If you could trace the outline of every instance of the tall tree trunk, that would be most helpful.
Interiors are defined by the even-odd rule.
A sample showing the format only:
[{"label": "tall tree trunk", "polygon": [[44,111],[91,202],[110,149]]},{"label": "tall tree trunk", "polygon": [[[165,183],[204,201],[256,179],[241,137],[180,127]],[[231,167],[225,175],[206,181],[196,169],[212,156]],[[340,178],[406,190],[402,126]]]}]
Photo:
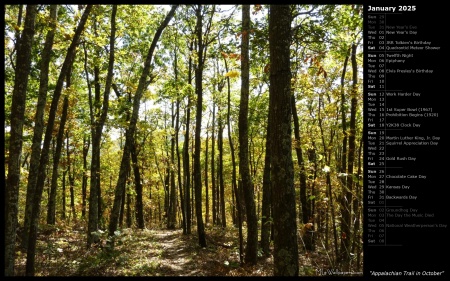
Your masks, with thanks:
[{"label": "tall tree trunk", "polygon": [[[235,151],[232,137],[230,117],[231,115],[231,92],[230,79],[227,75],[226,82],[227,80],[227,127],[228,139],[230,147],[231,158],[232,164],[232,194],[235,199],[237,218],[237,222],[239,230],[239,253],[241,266],[244,262],[243,257],[244,253],[243,248],[242,219],[242,213],[241,215],[242,210],[240,202],[241,202],[238,193],[237,176],[235,155]],[[225,72],[229,72],[227,62],[225,57],[223,57],[225,66]],[[235,206],[233,206],[234,211]]]},{"label": "tall tree trunk", "polygon": [[219,180],[220,200],[221,219],[221,223],[222,227],[226,228],[226,222],[225,201],[225,189],[223,171],[223,127],[220,113],[220,109],[219,107],[218,114],[219,115],[218,122],[218,127],[219,125],[218,132],[218,141],[219,159],[218,176]]},{"label": "tall tree trunk", "polygon": [[67,169],[63,171],[62,184],[62,192],[61,196],[62,202],[61,207],[62,205],[61,216],[61,220],[65,220],[66,218],[65,213],[66,215],[66,202],[65,198],[66,182],[66,176],[68,172]]},{"label": "tall tree trunk", "polygon": [[138,158],[136,146],[136,142],[135,141],[131,148],[131,154],[134,176],[135,187],[136,193],[136,216],[137,224],[139,229],[143,229],[145,228],[143,211],[143,199],[141,178],[139,168]]},{"label": "tall tree trunk", "polygon": [[[185,208],[186,230],[186,234],[191,234],[191,215],[190,192],[190,163],[189,150],[190,128],[190,117],[191,97],[189,94],[187,98],[188,99],[186,117],[186,123],[185,127],[186,127],[184,140],[183,153],[183,160],[184,182],[184,200]],[[188,82],[191,86],[192,82],[192,59],[189,55],[188,66]],[[190,54],[193,50],[193,41],[191,41],[189,46]]]},{"label": "tall tree trunk", "polygon": [[[361,180],[359,179],[356,184],[356,195],[353,201],[353,209],[355,214],[354,221],[354,230],[352,240],[352,245],[351,252],[354,253],[356,252],[357,257],[356,262],[356,270],[359,271],[360,267],[360,261],[361,253],[360,249],[361,245],[360,240],[361,242],[361,228],[360,230],[361,214],[362,188],[360,184]],[[360,138],[359,147],[358,159],[358,163],[357,178],[360,179],[362,171],[362,162],[361,164],[363,142],[363,138]]]},{"label": "tall tree trunk", "polygon": [[217,203],[218,205],[217,198],[216,178],[215,169],[215,114],[216,116],[215,111],[216,105],[214,99],[212,104],[213,108],[212,115],[212,130],[211,135],[212,133],[211,139],[212,137],[211,152],[211,169],[212,191],[212,201],[213,225],[217,225],[218,223],[218,211],[217,213],[218,208]]},{"label": "tall tree trunk", "polygon": [[201,132],[202,110],[203,90],[202,86],[204,61],[204,57],[203,52],[205,47],[203,43],[202,26],[203,15],[202,14],[202,5],[198,5],[196,9],[196,16],[197,20],[196,27],[196,31],[198,47],[197,54],[198,62],[195,71],[195,88],[197,96],[196,126],[195,129],[195,143],[194,166],[194,179],[195,201],[195,206],[197,222],[197,228],[199,243],[200,247],[206,247],[206,239],[202,214],[202,200],[201,177],[200,154],[201,156],[201,138],[200,134]]},{"label": "tall tree trunk", "polygon": [[131,206],[131,196],[130,192],[127,192],[126,197],[126,206],[127,204],[126,213],[126,220],[127,228],[131,228],[132,226]]},{"label": "tall tree trunk", "polygon": [[209,120],[208,120],[206,133],[205,156],[205,188],[206,210],[205,225],[208,225],[209,221],[209,197],[208,178],[208,157],[209,137]]},{"label": "tall tree trunk", "polygon": [[83,167],[82,188],[82,213],[81,217],[85,219],[86,213],[86,208],[87,188],[87,183],[88,179],[87,170],[87,156],[89,151],[90,143],[90,137],[89,135],[86,141],[86,135],[84,135],[83,138]]},{"label": "tall tree trunk", "polygon": [[341,252],[344,270],[348,270],[349,266],[350,258],[351,232],[351,219],[353,195],[352,191],[353,189],[353,173],[355,154],[355,149],[356,143],[355,139],[356,135],[356,125],[357,103],[357,70],[356,53],[357,45],[353,43],[351,57],[353,77],[353,82],[351,96],[350,126],[349,133],[348,165],[347,172],[348,175],[346,188],[343,192],[344,196],[342,203],[343,203],[342,210],[342,223],[341,230],[342,228],[341,243]]},{"label": "tall tree trunk", "polygon": [[[57,183],[59,172],[59,163],[64,142],[65,123],[66,123],[68,112],[68,95],[65,95],[63,103],[63,108],[60,121],[60,125],[57,137],[56,144],[56,150],[53,156],[53,168],[51,185],[50,190],[50,198],[48,204],[47,220],[47,224],[51,224],[54,225],[56,221],[56,201],[57,187]],[[65,220],[65,177],[64,177],[63,188],[63,195],[62,199],[63,207],[63,212],[61,218]],[[66,78],[66,88],[70,88],[71,83],[70,79],[71,73],[70,69]],[[68,167],[64,167],[64,176],[65,176],[68,171],[70,173]],[[70,152],[66,152],[68,156]]]},{"label": "tall tree trunk", "polygon": [[191,234],[191,215],[190,192],[190,163],[189,150],[189,146],[190,112],[190,97],[188,97],[188,106],[186,116],[187,114],[186,121],[186,129],[183,153],[184,178],[184,185],[185,189],[184,194],[185,195],[184,200],[185,206],[186,228],[186,234]]},{"label": "tall tree trunk", "polygon": [[[59,173],[58,172],[59,163],[61,155],[61,151],[63,146],[65,125],[67,119],[68,105],[68,98],[66,94],[63,103],[63,110],[61,116],[60,124],[57,137],[56,144],[56,150],[53,159],[53,168],[51,184],[50,191],[50,199],[48,203],[47,224],[55,224],[56,206],[56,193],[58,177]],[[64,171],[66,172],[67,167]]]},{"label": "tall tree trunk", "polygon": [[[294,94],[292,94],[291,99],[291,107],[294,125],[295,147],[296,152],[299,166],[300,170],[300,191],[301,213],[302,214],[301,219],[303,224],[305,225],[312,222],[312,215],[311,208],[308,201],[306,192],[307,188],[306,179],[306,174],[303,157],[303,152],[302,152],[300,135],[298,114],[297,113],[295,98]],[[304,230],[302,240],[304,244],[306,250],[313,250],[314,248],[313,235],[312,230],[313,232],[313,227],[304,227]]]},{"label": "tall tree trunk", "polygon": [[24,29],[21,37],[18,41],[14,87],[12,97],[9,152],[8,169],[7,182],[5,195],[5,276],[14,276],[16,226],[18,223],[18,206],[20,178],[20,161],[23,142],[22,140],[27,88],[28,84],[28,77],[31,66],[31,52],[35,30],[35,20],[37,12],[37,5],[27,5]]},{"label": "tall tree trunk", "polygon": [[249,87],[249,48],[250,12],[250,5],[243,5],[242,18],[242,33],[241,56],[241,95],[239,111],[239,151],[239,170],[243,189],[246,208],[247,222],[247,244],[245,256],[245,263],[256,264],[257,256],[258,230],[257,226],[256,209],[254,199],[254,188],[249,169],[248,150],[248,109]]},{"label": "tall tree trunk", "polygon": [[[170,207],[168,219],[168,228],[171,229],[175,229],[176,225],[176,219],[177,215],[176,210],[177,212],[176,192],[175,171],[174,166],[175,168],[175,134],[172,134],[171,139],[171,148],[170,161],[171,165],[170,172]],[[174,102],[172,102],[172,127],[175,131],[175,121]]]},{"label": "tall tree trunk", "polygon": [[40,160],[38,172],[38,176],[36,184],[35,195],[32,201],[32,214],[30,226],[30,231],[29,242],[27,250],[26,275],[29,276],[34,276],[35,270],[35,254],[38,226],[38,222],[40,214],[41,201],[46,175],[46,168],[49,157],[49,148],[52,137],[57,108],[61,94],[64,80],[71,67],[76,54],[76,46],[77,46],[86,22],[93,5],[87,5],[76,29],[73,39],[69,48],[58,78],[54,92],[49,114]]},{"label": "tall tree trunk", "polygon": [[270,121],[270,112],[269,112],[267,128],[267,132],[265,150],[265,161],[263,175],[263,194],[262,203],[261,226],[261,246],[262,250],[266,256],[269,255],[270,249],[270,232],[271,226],[273,222],[271,218],[271,193],[270,170],[271,157],[270,130],[271,126]]},{"label": "tall tree trunk", "polygon": [[176,121],[176,143],[177,163],[178,179],[179,197],[181,209],[183,234],[186,234],[186,227],[185,208],[185,204],[183,195],[182,182],[181,169],[182,169],[181,165],[181,161],[179,145],[179,137],[178,139],[180,128],[180,123],[179,118],[180,112],[179,107],[180,109],[180,100],[181,99],[177,98],[177,103],[176,112],[177,116]]},{"label": "tall tree trunk", "polygon": [[[347,112],[346,108],[345,85],[345,76],[349,58],[350,56],[351,49],[350,47],[346,56],[341,77],[341,120],[343,134],[342,147],[341,163],[340,170],[341,174],[345,175],[347,171],[347,156],[348,158],[347,149],[348,136],[347,127],[347,122],[346,118]],[[345,213],[344,209],[345,203],[345,197],[347,181],[347,176],[342,176],[340,177],[342,189],[343,190],[339,199],[340,206],[341,210],[341,224],[343,223],[342,221],[344,218],[343,214]],[[338,262],[342,261],[342,249],[339,253],[337,243],[337,234],[334,234],[335,238],[335,247],[336,255]],[[341,244],[341,250],[343,246],[342,239],[342,230],[341,233]]]},{"label": "tall tree trunk", "polygon": [[298,276],[299,271],[298,260],[297,230],[295,202],[295,193],[293,179],[292,143],[291,138],[291,93],[290,88],[291,82],[290,59],[291,26],[290,5],[271,5],[269,13],[269,36],[270,58],[270,107],[271,126],[270,130],[272,151],[271,156],[271,175],[273,206],[274,232],[274,276]]},{"label": "tall tree trunk", "polygon": [[111,32],[109,44],[109,53],[108,70],[106,79],[101,112],[100,111],[100,86],[98,65],[95,66],[95,103],[96,109],[99,113],[94,120],[92,115],[91,117],[92,127],[92,153],[91,176],[91,181],[89,201],[89,217],[87,239],[87,245],[89,248],[91,244],[97,242],[97,236],[91,234],[99,229],[99,221],[102,213],[101,209],[100,182],[100,150],[103,127],[107,117],[109,104],[109,96],[112,85],[113,74],[115,54],[115,44],[116,22],[117,5],[113,5],[111,17]]},{"label": "tall tree trunk", "polygon": [[69,143],[69,127],[66,133],[66,149],[68,168],[67,166],[68,171],[69,181],[70,203],[70,205],[72,217],[74,221],[76,220],[75,199],[74,189],[75,183],[75,169],[73,164],[73,167],[71,161],[70,157],[71,155]]},{"label": "tall tree trunk", "polygon": [[[138,119],[141,98],[147,84],[147,79],[150,72],[151,62],[156,45],[165,27],[166,27],[173,16],[178,5],[173,5],[171,9],[157,30],[152,41],[150,48],[145,61],[144,68],[140,77],[137,90],[136,91],[133,102],[133,109],[128,128],[126,132],[126,138],[120,167],[119,176],[115,190],[115,194],[113,206],[110,217],[109,224],[109,235],[112,236],[117,229],[119,214],[123,191],[125,189],[126,181],[126,176],[127,166],[129,162],[131,146],[133,142],[135,132]],[[111,249],[114,245],[114,240],[111,240]]]},{"label": "tall tree trunk", "polygon": [[24,230],[22,238],[22,248],[26,249],[28,245],[28,238],[30,226],[32,210],[32,202],[35,190],[39,165],[39,161],[41,150],[42,137],[44,129],[44,112],[47,99],[49,66],[51,58],[51,53],[55,32],[57,16],[57,5],[50,5],[50,17],[49,30],[47,33],[41,57],[42,57],[40,65],[40,78],[38,99],[35,118],[35,125],[33,129],[33,133],[32,150],[30,160],[30,166],[28,178],[26,198],[24,222]]}]

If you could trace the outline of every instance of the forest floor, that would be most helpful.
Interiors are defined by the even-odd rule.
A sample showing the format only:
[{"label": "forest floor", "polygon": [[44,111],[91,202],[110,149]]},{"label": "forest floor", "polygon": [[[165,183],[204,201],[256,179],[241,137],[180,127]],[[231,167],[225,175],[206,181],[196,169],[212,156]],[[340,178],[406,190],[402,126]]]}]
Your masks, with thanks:
[{"label": "forest floor", "polygon": [[[61,225],[51,227],[43,226],[38,237],[36,255],[36,276],[271,276],[273,272],[273,255],[265,256],[259,253],[257,265],[239,265],[239,247],[238,230],[234,227],[210,227],[206,228],[207,247],[201,248],[198,244],[198,237],[193,226],[191,235],[183,235],[182,230],[152,229],[123,229],[116,238],[114,250],[105,251],[106,241],[87,249],[85,231],[82,226],[70,227]],[[330,267],[330,260],[326,252],[321,250],[310,252],[300,250],[299,260],[300,270],[299,275],[306,276],[328,275],[339,270]],[[16,276],[25,276],[26,253],[19,250],[16,257]],[[360,275],[356,272],[351,275]]]}]

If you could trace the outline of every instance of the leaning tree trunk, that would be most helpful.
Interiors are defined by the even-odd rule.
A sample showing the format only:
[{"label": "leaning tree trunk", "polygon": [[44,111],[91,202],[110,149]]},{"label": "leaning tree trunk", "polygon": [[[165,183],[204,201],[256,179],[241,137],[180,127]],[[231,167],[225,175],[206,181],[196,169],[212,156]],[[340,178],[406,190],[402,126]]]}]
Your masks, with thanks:
[{"label": "leaning tree trunk", "polygon": [[271,160],[271,175],[274,230],[274,276],[298,276],[299,271],[298,262],[298,250],[296,217],[294,180],[292,154],[291,127],[291,93],[290,89],[291,79],[290,62],[291,22],[289,5],[271,5],[269,16],[270,75],[270,90],[271,143],[272,147]]},{"label": "leaning tree trunk", "polygon": [[[114,233],[117,229],[118,222],[119,218],[120,206],[123,199],[122,196],[126,183],[127,166],[129,163],[131,147],[136,129],[141,98],[147,84],[147,79],[150,72],[151,62],[156,45],[163,31],[173,16],[178,5],[173,5],[171,9],[157,30],[155,34],[145,61],[144,66],[133,101],[133,109],[128,128],[126,131],[126,138],[120,167],[119,176],[115,190],[115,196],[112,210],[111,211],[109,226],[109,236],[114,237]],[[115,244],[113,238],[110,242],[111,249]]]},{"label": "leaning tree trunk", "polygon": [[56,150],[54,154],[53,161],[53,167],[51,183],[50,194],[48,205],[47,220],[47,224],[55,224],[56,210],[56,198],[57,182],[59,173],[58,172],[59,162],[63,145],[65,124],[67,119],[68,105],[68,98],[69,97],[65,96],[63,104],[63,109],[60,122],[56,143]]},{"label": "leaning tree trunk", "polygon": [[36,245],[38,226],[38,222],[40,214],[41,201],[46,175],[46,168],[49,158],[49,149],[53,131],[57,108],[61,94],[64,80],[72,65],[76,54],[76,48],[79,43],[79,40],[92,7],[92,5],[87,5],[76,29],[73,39],[69,48],[58,78],[54,92],[49,114],[45,136],[41,154],[37,181],[35,195],[33,200],[32,213],[30,228],[29,244],[27,250],[26,275],[29,276],[34,276],[35,270],[35,255]]},{"label": "leaning tree trunk", "polygon": [[26,96],[28,81],[28,77],[31,67],[31,53],[35,28],[35,20],[37,12],[37,5],[27,5],[24,29],[22,33],[22,37],[18,40],[18,46],[16,62],[16,69],[13,93],[12,95],[10,140],[9,149],[8,171],[5,196],[5,275],[10,276],[14,275],[16,229],[18,221],[18,210],[20,175],[20,161],[22,146],[23,127],[25,110]]}]

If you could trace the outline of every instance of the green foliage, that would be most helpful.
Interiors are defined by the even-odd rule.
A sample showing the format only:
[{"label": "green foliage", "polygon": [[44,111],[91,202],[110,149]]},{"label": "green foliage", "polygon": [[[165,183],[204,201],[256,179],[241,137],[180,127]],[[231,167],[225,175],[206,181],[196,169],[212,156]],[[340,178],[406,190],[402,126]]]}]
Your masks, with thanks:
[{"label": "green foliage", "polygon": [[[190,129],[189,153],[192,158],[193,134],[195,126],[201,126],[202,149],[206,147],[206,133],[207,129],[211,149],[211,123],[208,129],[206,123],[214,101],[216,105],[216,138],[219,121],[223,126],[223,170],[227,217],[233,208],[231,184],[232,164],[227,124],[228,110],[230,114],[230,132],[238,162],[238,120],[240,92],[240,44],[242,36],[239,6],[216,6],[206,49],[203,83],[203,124],[195,124],[196,100],[194,72],[197,66],[195,31],[195,16],[191,5],[181,5],[157,45],[143,97],[135,135],[143,192],[144,216],[150,227],[160,226],[159,217],[164,215],[165,193],[163,186],[167,170],[178,172],[177,152],[173,163],[170,158],[172,136],[178,139],[181,165],[186,126]],[[351,45],[360,42],[362,35],[362,5],[293,5],[293,38],[291,48],[292,91],[300,126],[300,140],[296,145],[302,149],[307,178],[309,203],[317,204],[317,209],[329,212],[329,198],[342,196],[337,189],[348,176],[342,166],[342,114],[348,118],[345,127],[349,129],[350,103],[353,73],[349,64],[341,86],[343,63]],[[117,13],[115,47],[115,61],[113,82],[117,87],[118,93],[111,89],[108,115],[101,142],[100,184],[104,219],[108,220],[114,198],[114,190],[118,177],[128,119],[151,40],[169,6],[141,5],[120,5]],[[95,104],[94,66],[99,68],[100,97],[103,95],[110,51],[109,46],[112,5],[95,5],[82,36],[71,74],[71,87],[65,90],[70,104],[67,132],[74,180],[75,209],[80,217],[83,173],[90,176],[91,151],[86,156],[87,167],[83,168],[83,146],[91,134],[91,109],[94,116],[98,111]],[[249,157],[257,204],[261,204],[262,187],[269,102],[269,71],[268,5],[254,5],[250,33],[250,90],[248,124],[249,128]],[[22,220],[25,201],[29,159],[24,158],[30,152],[39,84],[41,54],[44,40],[49,28],[47,5],[38,12],[35,41],[32,51],[32,68],[28,85],[24,126],[23,162],[19,203],[19,219]],[[44,120],[48,118],[50,104],[60,68],[83,10],[74,5],[60,5],[49,73],[48,97]],[[24,25],[18,26],[18,5],[5,5],[5,159],[8,155],[8,142],[12,92],[15,74],[16,44],[15,32],[21,32]],[[157,261],[140,262],[114,250],[107,253],[102,251],[80,262],[81,275],[98,274],[111,263],[128,268],[127,275],[152,275],[160,265]],[[358,64],[358,80],[356,96],[358,100],[356,139],[362,138],[362,66]],[[136,192],[133,173],[129,172],[126,192],[131,196],[133,213]],[[127,245],[131,236],[119,232],[114,238],[118,246]],[[67,147],[63,146],[61,171],[67,168]],[[57,211],[62,212],[62,195],[59,188],[57,200]],[[314,268],[306,266],[302,269],[305,275],[314,275]],[[327,194],[327,176],[329,175],[334,194]],[[295,183],[299,184],[300,168],[295,164]],[[354,183],[362,186],[362,178],[352,173]],[[363,61],[363,50],[359,45],[357,55],[358,62]],[[179,117],[179,134],[171,120]],[[104,241],[108,241],[107,233],[95,232]],[[190,104],[190,123],[186,125],[188,104]],[[228,268],[237,267],[236,261],[221,259],[229,261]],[[57,253],[53,244],[49,244],[48,252]],[[206,160],[201,152],[203,176]],[[315,151],[315,158],[309,158],[308,151]],[[180,105],[178,116],[175,111],[177,101]],[[210,6],[204,16],[209,20]],[[228,108],[228,91],[230,91],[230,108]],[[58,121],[62,106],[56,112]],[[334,208],[340,203],[333,200]],[[66,201],[70,198],[66,189]],[[48,203],[45,195],[43,204]]]}]

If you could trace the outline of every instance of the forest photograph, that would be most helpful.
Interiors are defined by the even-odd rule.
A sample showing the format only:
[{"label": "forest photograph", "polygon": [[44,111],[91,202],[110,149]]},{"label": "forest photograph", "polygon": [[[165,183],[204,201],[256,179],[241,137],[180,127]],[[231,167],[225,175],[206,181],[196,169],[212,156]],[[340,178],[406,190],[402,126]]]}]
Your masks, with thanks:
[{"label": "forest photograph", "polygon": [[363,276],[363,5],[221,5],[217,4],[129,5],[4,4],[4,276],[298,276]]}]

